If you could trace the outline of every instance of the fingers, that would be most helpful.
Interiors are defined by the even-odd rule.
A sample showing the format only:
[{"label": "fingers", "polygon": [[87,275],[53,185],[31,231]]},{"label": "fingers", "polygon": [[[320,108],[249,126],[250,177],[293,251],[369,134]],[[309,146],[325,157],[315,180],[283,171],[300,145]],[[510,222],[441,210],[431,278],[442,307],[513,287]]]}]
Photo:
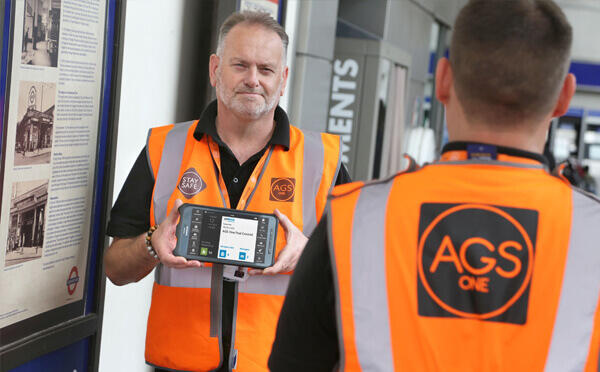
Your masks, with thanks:
[{"label": "fingers", "polygon": [[292,270],[287,270],[290,262],[290,249],[283,249],[279,255],[274,265],[270,267],[263,270],[263,274],[268,275],[272,275],[283,272],[290,271]]},{"label": "fingers", "polygon": [[275,209],[274,213],[278,218],[286,236],[286,245],[280,252],[274,265],[263,270],[257,269],[252,269],[248,272],[252,275],[262,274],[265,275],[273,275],[293,271],[308,239],[303,234],[286,215]]},{"label": "fingers", "polygon": [[278,265],[276,264],[271,267],[264,269],[262,273],[264,275],[274,275],[280,272],[280,266],[276,266]]},{"label": "fingers", "polygon": [[[280,259],[281,255],[281,253],[274,265],[268,268],[264,269],[259,269],[253,268],[249,269],[249,274],[252,275],[274,275],[283,272],[291,271],[291,269],[286,271],[283,271],[289,266]],[[290,260],[286,260],[287,263]]]},{"label": "fingers", "polygon": [[204,265],[203,263],[198,261],[192,260],[186,260],[185,258],[172,256],[174,258],[173,260],[169,259],[168,261],[162,260],[161,261],[162,263],[171,268],[177,269],[194,268],[203,267]]},{"label": "fingers", "polygon": [[265,275],[274,275],[279,273],[282,272],[281,267],[281,265],[274,264],[273,266],[263,270],[262,274]]},{"label": "fingers", "polygon": [[179,208],[183,203],[180,199],[176,199],[169,215],[152,235],[152,244],[161,262],[165,265],[169,267],[178,269],[203,266],[203,264],[198,261],[192,260],[187,260],[183,257],[179,257],[172,254],[176,244],[175,228],[180,215]]},{"label": "fingers", "polygon": [[159,249],[161,250],[157,250],[157,255],[159,256],[160,262],[169,267],[180,269],[178,268],[201,267],[205,265],[203,263],[195,260],[187,260],[186,258],[173,255],[172,251],[170,251],[163,249]]},{"label": "fingers", "polygon": [[281,251],[274,265],[261,271],[263,275],[273,275],[292,271],[295,267],[295,264],[297,261],[301,251],[300,252],[294,247],[288,245]]}]

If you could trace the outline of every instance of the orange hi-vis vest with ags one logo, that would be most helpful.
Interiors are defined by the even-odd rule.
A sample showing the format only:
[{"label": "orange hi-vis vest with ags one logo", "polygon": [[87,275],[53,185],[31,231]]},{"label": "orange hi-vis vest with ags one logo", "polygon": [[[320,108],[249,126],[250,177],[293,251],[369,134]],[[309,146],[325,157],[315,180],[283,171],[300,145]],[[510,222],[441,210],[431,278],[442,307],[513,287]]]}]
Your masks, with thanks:
[{"label": "orange hi-vis vest with ags one logo", "polygon": [[[209,371],[219,368],[222,363],[242,371],[266,371],[268,358],[274,338],[277,321],[289,279],[289,274],[269,276],[255,275],[243,283],[236,283],[230,355],[230,360],[223,360],[221,320],[211,319],[211,311],[217,315],[221,313],[221,308],[214,309],[215,304],[222,304],[221,293],[211,293],[211,277],[214,273],[211,266],[181,270],[171,269],[158,263],[146,336],[146,361],[151,365],[178,371]],[[290,144],[288,152],[280,145],[271,145],[259,161],[250,177],[238,203],[237,209],[267,213],[271,213],[276,208],[286,215],[305,235],[309,235],[316,226],[324,210],[328,194],[335,183],[341,164],[341,142],[339,137],[327,134],[304,132],[290,125]],[[220,152],[217,144],[206,134],[199,142],[193,136],[197,121],[150,129],[147,144],[147,154],[155,183],[151,208],[151,224],[161,223],[177,198],[187,203],[230,208],[227,190],[220,171]],[[276,254],[286,245],[284,232],[280,225],[277,237]]]},{"label": "orange hi-vis vest with ags one logo", "polygon": [[336,292],[341,371],[597,371],[600,346],[600,200],[572,187],[565,181],[548,173],[543,163],[527,157],[499,153],[496,160],[469,159],[465,150],[444,152],[441,161],[398,174],[388,179],[367,184],[355,183],[335,187],[330,200],[329,224],[330,246]]}]

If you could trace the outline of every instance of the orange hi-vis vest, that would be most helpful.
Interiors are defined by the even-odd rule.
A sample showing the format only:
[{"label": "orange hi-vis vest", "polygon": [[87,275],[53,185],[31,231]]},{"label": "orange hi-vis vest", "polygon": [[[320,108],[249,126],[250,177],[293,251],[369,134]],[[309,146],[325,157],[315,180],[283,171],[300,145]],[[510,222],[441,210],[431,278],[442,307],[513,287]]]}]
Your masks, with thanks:
[{"label": "orange hi-vis vest", "polygon": [[543,163],[524,157],[498,154],[496,160],[468,159],[466,151],[457,150],[444,153],[441,161],[398,174],[388,179],[367,184],[355,183],[335,187],[330,200],[330,246],[336,292],[341,371],[597,371],[600,346],[600,201],[547,172]]},{"label": "orange hi-vis vest", "polygon": [[[211,293],[211,277],[216,271],[211,266],[178,270],[159,264],[156,269],[146,340],[146,361],[151,365],[178,371],[209,371],[219,368],[222,363],[242,371],[266,371],[268,358],[275,335],[276,325],[289,279],[287,274],[269,276],[255,275],[243,283],[236,283],[232,341],[229,360],[223,361],[221,310],[222,293]],[[288,152],[280,145],[271,145],[258,162],[240,198],[237,209],[271,213],[276,208],[286,215],[305,235],[309,235],[316,226],[324,210],[328,194],[335,183],[341,164],[341,142],[339,137],[327,134],[304,132],[290,125],[290,144]],[[151,225],[162,222],[172,208],[176,198],[188,203],[230,208],[229,198],[220,170],[219,146],[206,134],[199,142],[193,136],[197,121],[150,129],[147,143],[148,157],[155,183],[151,208]],[[277,255],[286,243],[284,233],[280,225],[277,237]]]}]

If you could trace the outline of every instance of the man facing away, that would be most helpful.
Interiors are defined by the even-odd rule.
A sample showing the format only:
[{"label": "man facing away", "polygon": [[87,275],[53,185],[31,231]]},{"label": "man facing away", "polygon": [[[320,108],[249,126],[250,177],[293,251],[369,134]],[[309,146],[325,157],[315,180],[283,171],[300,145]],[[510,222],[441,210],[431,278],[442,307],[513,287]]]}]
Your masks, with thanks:
[{"label": "man facing away", "polygon": [[[341,163],[340,139],[333,135],[304,132],[290,125],[286,113],[276,105],[284,91],[288,75],[285,59],[288,38],[281,26],[266,13],[245,12],[232,14],[221,27],[216,55],[210,56],[210,80],[217,92],[217,100],[206,107],[199,120],[150,129],[146,146],[137,160],[111,213],[108,234],[115,237],[104,257],[107,275],[117,286],[138,281],[157,267],[148,324],[145,356],[148,364],[170,371],[229,371],[236,368],[243,371],[264,371],[274,336],[276,323],[289,278],[307,239],[323,212],[327,196],[334,184],[348,182],[350,177]],[[222,265],[209,266],[172,255],[176,239],[174,233],[182,200],[189,203],[277,214],[282,227],[278,234],[275,265],[263,271],[253,269],[247,283],[223,282]],[[278,199],[271,194],[271,187],[283,179],[293,186],[288,197]],[[190,177],[200,180],[191,187],[183,180]]]},{"label": "man facing away", "polygon": [[390,178],[368,184],[355,183],[334,188],[327,214],[312,236],[295,271],[283,307],[269,364],[272,371],[330,371],[336,367],[343,371],[597,371],[600,346],[600,312],[598,308],[600,289],[600,201],[548,172],[542,153],[551,118],[565,113],[575,89],[575,77],[568,72],[572,32],[561,10],[551,0],[471,0],[461,11],[454,25],[449,60],[441,59],[436,70],[436,97],[445,105],[450,142],[444,147],[441,160],[418,169],[413,167]]}]

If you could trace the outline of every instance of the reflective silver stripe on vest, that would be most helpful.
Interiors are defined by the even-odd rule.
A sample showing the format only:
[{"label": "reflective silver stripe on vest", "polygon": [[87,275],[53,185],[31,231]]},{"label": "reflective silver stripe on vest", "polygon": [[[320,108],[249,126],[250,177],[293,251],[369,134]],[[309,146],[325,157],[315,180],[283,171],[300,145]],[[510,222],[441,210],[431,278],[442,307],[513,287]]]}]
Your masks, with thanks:
[{"label": "reflective silver stripe on vest", "polygon": [[[157,271],[160,270],[160,275],[157,275],[157,283],[162,285],[174,287],[197,288],[211,288],[211,275],[212,269],[208,267],[181,269],[171,269],[161,264],[160,269],[157,266]],[[249,277],[248,281],[244,283],[240,283],[239,292],[242,293],[285,295],[291,275],[282,275],[273,276],[269,275],[254,275]]]},{"label": "reflective silver stripe on vest", "polygon": [[[582,371],[588,356],[592,333],[594,325],[594,317],[600,293],[600,203],[577,191],[573,191],[573,212],[569,247],[559,302],[549,351],[546,362],[545,371]],[[597,349],[591,353],[598,353]]]},{"label": "reflective silver stripe on vest", "polygon": [[303,171],[302,201],[303,219],[303,235],[310,236],[316,227],[317,221],[316,201],[317,195],[323,174],[323,168],[325,151],[321,137],[321,134],[307,131],[303,131],[304,135],[304,148]]},{"label": "reflective silver stripe on vest", "polygon": [[153,200],[154,204],[154,215],[156,223],[160,224],[166,217],[168,201],[177,185],[179,172],[180,170],[187,137],[187,132],[194,121],[176,124],[169,132],[165,140],[161,160],[156,178]]},{"label": "reflective silver stripe on vest", "polygon": [[372,185],[363,188],[358,198],[354,214],[352,234],[351,259],[352,302],[354,318],[355,333],[354,338],[359,362],[363,371],[394,371],[387,291],[385,234],[386,218],[386,205],[393,182],[393,178],[385,182]]},{"label": "reflective silver stripe on vest", "polygon": [[156,268],[155,281],[161,285],[173,287],[198,288],[211,288],[211,267],[190,268],[184,269],[173,269],[159,263]]},{"label": "reflective silver stripe on vest", "polygon": [[[194,121],[175,124],[173,128],[167,133],[161,156],[161,160],[156,178],[153,198],[154,208],[154,218],[156,223],[159,224],[166,218],[168,202],[173,191],[177,185],[179,172],[180,170],[188,131]],[[155,275],[155,280],[158,284],[169,285],[163,283],[170,283],[172,279],[178,275],[171,269],[160,263],[156,266]],[[146,147],[149,148],[149,135]],[[148,160],[150,163],[150,156]]]},{"label": "reflective silver stripe on vest", "polygon": [[150,161],[151,157],[150,158],[149,141],[152,133],[152,129],[151,128],[148,132],[145,149],[145,153],[150,174],[151,174],[154,182],[156,179],[156,174],[154,174],[154,171],[152,165]]},{"label": "reflective silver stripe on vest", "polygon": [[291,275],[280,274],[282,275],[256,275],[250,276],[246,282],[240,283],[238,289],[239,293],[263,294],[285,296]]}]

